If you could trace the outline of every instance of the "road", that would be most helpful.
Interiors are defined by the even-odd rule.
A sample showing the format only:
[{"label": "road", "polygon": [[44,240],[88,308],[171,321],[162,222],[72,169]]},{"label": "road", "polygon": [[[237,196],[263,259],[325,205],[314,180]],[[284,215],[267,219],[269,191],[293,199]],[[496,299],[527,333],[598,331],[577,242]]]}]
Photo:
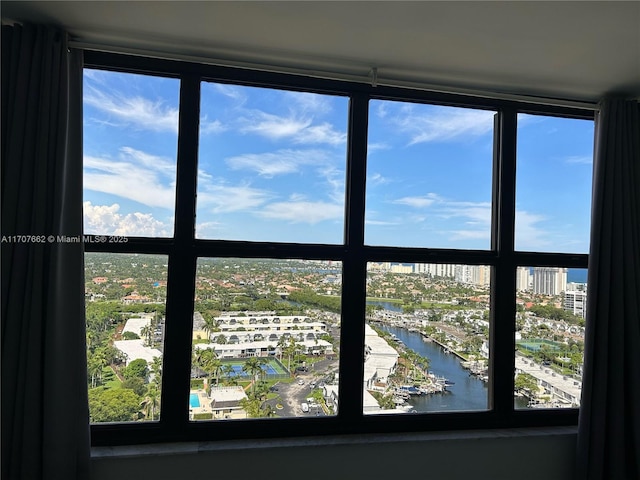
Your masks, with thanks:
[{"label": "road", "polygon": [[323,360],[316,362],[308,372],[297,372],[295,379],[289,383],[278,382],[275,386],[280,399],[274,399],[268,402],[274,407],[279,403],[283,406],[280,410],[276,409],[277,416],[282,417],[289,417],[313,415],[326,415],[321,408],[313,408],[307,413],[302,412],[301,405],[312,393],[311,382],[319,383],[331,376],[330,372],[337,370],[338,366],[338,360]]}]

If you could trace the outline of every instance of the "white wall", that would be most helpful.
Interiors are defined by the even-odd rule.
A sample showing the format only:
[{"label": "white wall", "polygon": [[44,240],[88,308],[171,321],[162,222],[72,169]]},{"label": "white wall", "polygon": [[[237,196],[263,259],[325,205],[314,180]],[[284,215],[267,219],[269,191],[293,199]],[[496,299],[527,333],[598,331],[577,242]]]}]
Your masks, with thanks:
[{"label": "white wall", "polygon": [[[487,433],[455,433],[394,436],[329,438],[321,442],[313,439],[289,441],[237,442],[233,444],[194,444],[158,447],[126,447],[122,449],[94,449],[92,480],[130,480],[152,479],[156,480],[209,479],[237,480],[263,478],[278,480],[320,479],[325,480],[393,479],[398,478],[465,480],[566,480],[573,478],[576,436],[574,428],[557,429],[514,431],[506,430]],[[173,451],[174,447],[182,452]]]}]

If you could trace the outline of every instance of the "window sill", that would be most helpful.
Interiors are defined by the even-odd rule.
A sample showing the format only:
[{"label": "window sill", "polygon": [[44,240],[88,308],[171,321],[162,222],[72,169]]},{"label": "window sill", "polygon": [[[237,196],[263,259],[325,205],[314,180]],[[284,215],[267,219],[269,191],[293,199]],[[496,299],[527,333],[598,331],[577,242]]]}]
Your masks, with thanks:
[{"label": "window sill", "polygon": [[285,438],[261,440],[241,440],[210,442],[194,442],[92,447],[91,456],[93,460],[100,460],[177,455],[191,455],[214,452],[237,451],[254,451],[263,449],[325,447],[333,447],[337,446],[409,443],[423,443],[449,441],[477,441],[497,439],[521,439],[527,437],[550,437],[571,436],[577,434],[577,426],[553,427],[461,431],[387,434],[371,434]]}]

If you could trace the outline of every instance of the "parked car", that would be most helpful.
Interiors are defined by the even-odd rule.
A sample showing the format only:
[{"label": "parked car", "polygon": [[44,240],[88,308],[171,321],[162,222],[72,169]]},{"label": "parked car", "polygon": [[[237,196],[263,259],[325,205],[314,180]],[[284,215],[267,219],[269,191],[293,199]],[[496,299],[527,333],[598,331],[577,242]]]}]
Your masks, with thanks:
[{"label": "parked car", "polygon": [[309,411],[309,405],[307,403],[303,402],[302,404],[301,402],[301,408],[303,413],[308,413]]}]

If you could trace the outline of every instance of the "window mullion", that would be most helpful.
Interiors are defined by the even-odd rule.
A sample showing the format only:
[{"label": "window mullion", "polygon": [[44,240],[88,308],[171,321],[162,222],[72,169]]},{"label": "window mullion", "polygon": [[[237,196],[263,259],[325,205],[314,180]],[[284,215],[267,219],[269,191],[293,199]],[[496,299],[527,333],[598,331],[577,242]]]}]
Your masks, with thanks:
[{"label": "window mullion", "polygon": [[164,358],[162,398],[163,404],[161,422],[171,430],[177,430],[184,427],[188,420],[188,402],[191,360],[191,343],[196,261],[194,246],[198,140],[200,93],[200,78],[196,75],[184,75],[181,79],[176,198],[175,238],[169,259],[167,294],[167,311]]},{"label": "window mullion", "polygon": [[346,219],[345,228],[346,256],[343,263],[343,280],[340,367],[340,381],[339,385],[340,399],[339,416],[353,421],[362,415],[363,392],[362,388],[363,380],[365,293],[366,260],[364,256],[364,212],[367,136],[368,120],[368,97],[363,94],[353,96],[350,103],[347,177]]},{"label": "window mullion", "polygon": [[513,405],[515,330],[515,280],[514,247],[516,143],[516,112],[512,109],[505,109],[499,113],[496,123],[497,146],[494,181],[494,214],[493,247],[498,253],[497,262],[492,281],[492,315],[490,339],[490,377],[489,402],[493,410],[501,416],[513,412]]}]

